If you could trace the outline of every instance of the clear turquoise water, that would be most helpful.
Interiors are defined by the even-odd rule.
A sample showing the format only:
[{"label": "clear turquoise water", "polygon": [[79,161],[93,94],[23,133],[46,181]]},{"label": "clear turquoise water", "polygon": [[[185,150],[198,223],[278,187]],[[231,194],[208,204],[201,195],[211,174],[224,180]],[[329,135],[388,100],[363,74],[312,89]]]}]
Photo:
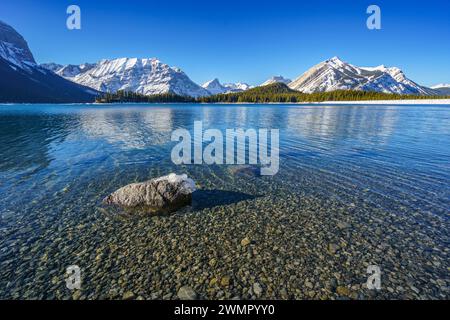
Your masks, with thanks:
[{"label": "clear turquoise water", "polygon": [[[409,239],[405,245],[412,255],[435,250],[440,266],[429,265],[428,260],[421,261],[417,270],[412,268],[413,279],[441,281],[441,285],[426,292],[429,297],[446,297],[449,291],[442,291],[442,281],[447,284],[450,196],[450,106],[381,106],[209,105],[0,105],[0,298],[63,298],[67,293],[50,282],[69,262],[60,257],[50,263],[44,252],[61,254],[66,258],[75,252],[86,250],[95,252],[96,245],[108,243],[110,235],[95,231],[112,223],[118,228],[127,228],[136,221],[109,221],[98,208],[103,197],[123,185],[174,172],[187,172],[204,189],[230,191],[218,194],[220,200],[200,195],[188,213],[195,216],[196,212],[212,215],[216,207],[229,211],[239,200],[233,192],[239,192],[262,198],[246,200],[242,215],[258,211],[257,202],[273,198],[273,210],[294,214],[305,210],[294,201],[309,199],[333,217],[344,210],[352,213],[353,223],[369,224],[378,218],[389,226],[388,215],[405,233],[412,228],[429,238]],[[280,171],[275,177],[256,177],[234,176],[226,166],[176,166],[171,163],[170,152],[174,144],[170,140],[171,131],[180,127],[191,129],[195,120],[202,120],[205,128],[280,128]],[[92,281],[92,295],[86,290],[86,298],[111,297],[100,289],[106,280]],[[297,207],[286,209],[281,204],[295,203]],[[144,297],[151,297],[152,288],[150,284]],[[314,210],[307,209],[311,218],[315,216]],[[402,287],[408,288],[406,277]],[[173,291],[180,283],[172,283]],[[331,200],[333,207],[325,207]],[[379,242],[383,238],[378,231]]]}]

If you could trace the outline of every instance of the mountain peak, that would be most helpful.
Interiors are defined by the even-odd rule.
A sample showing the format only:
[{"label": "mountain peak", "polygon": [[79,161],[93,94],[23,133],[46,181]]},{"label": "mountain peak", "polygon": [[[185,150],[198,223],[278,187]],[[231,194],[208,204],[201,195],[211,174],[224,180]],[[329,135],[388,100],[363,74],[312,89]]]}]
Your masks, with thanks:
[{"label": "mountain peak", "polygon": [[[172,93],[180,95],[196,97],[209,95],[209,92],[192,81],[181,69],[167,65],[156,58],[130,58],[125,57],[110,60],[104,59],[94,64],[70,65],[64,66],[55,71],[57,74],[67,79],[103,92],[115,92],[119,90],[130,91],[146,95],[168,93]],[[55,66],[47,64],[51,68]]]},{"label": "mountain peak", "polygon": [[337,56],[333,56],[333,57],[329,59],[329,61],[338,62],[344,62]]},{"label": "mountain peak", "polygon": [[203,84],[202,87],[212,94],[218,94],[225,93],[227,90],[227,88],[221,84],[217,78],[215,78],[213,79],[208,81]]},{"label": "mountain peak", "polygon": [[279,75],[277,76],[273,76],[260,85],[261,86],[265,86],[270,84],[279,83],[283,83],[287,85],[288,84],[292,81],[291,80],[283,77],[284,76]]},{"label": "mountain peak", "polygon": [[218,78],[214,78],[214,79],[208,81],[203,84],[202,87],[206,88],[207,87],[213,85],[221,85],[219,80]]},{"label": "mountain peak", "polygon": [[335,56],[325,61],[324,63],[332,67],[337,68],[343,67],[348,65],[350,65],[339,58],[340,57]]},{"label": "mountain peak", "polygon": [[25,70],[29,71],[30,66],[35,66],[36,64],[35,60],[31,52],[25,39],[12,27],[4,22],[0,21],[0,57],[17,66]]},{"label": "mountain peak", "polygon": [[235,83],[227,83],[223,85],[231,92],[235,92],[244,91],[249,89],[253,87],[252,86],[246,83],[239,82]]},{"label": "mountain peak", "polygon": [[238,92],[247,90],[252,87],[251,86],[245,83],[241,83],[239,82],[235,83],[231,83],[221,84],[219,80],[216,78],[206,82],[202,85],[202,87],[209,91],[211,94],[219,94],[233,92]]},{"label": "mountain peak", "polygon": [[337,64],[347,64],[347,63],[337,56],[335,56],[331,58],[326,61],[327,62],[329,62]]},{"label": "mountain peak", "polygon": [[435,93],[433,90],[419,85],[408,79],[400,69],[396,67],[390,67],[388,68],[383,65],[376,67],[358,67],[342,61],[339,57],[334,57],[311,68],[302,75],[289,84],[290,88],[306,93],[323,92],[338,90],[351,90],[374,91],[387,93],[429,95]]}]

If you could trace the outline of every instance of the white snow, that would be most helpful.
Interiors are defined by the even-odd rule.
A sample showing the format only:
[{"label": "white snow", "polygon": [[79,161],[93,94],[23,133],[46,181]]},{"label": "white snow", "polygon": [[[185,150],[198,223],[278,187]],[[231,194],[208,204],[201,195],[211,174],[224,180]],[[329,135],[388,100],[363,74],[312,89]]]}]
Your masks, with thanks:
[{"label": "white snow", "polygon": [[236,83],[228,83],[222,84],[227,88],[232,92],[235,92],[244,91],[252,88],[252,86],[246,83],[238,82]]},{"label": "white snow", "polygon": [[195,83],[182,71],[178,68],[174,67],[172,68],[155,58],[148,59],[130,58],[121,58],[117,59],[109,60],[104,59],[95,64],[69,65],[63,67],[56,71],[56,73],[72,81],[92,88],[99,91],[108,92],[115,92],[119,90],[131,91],[147,95],[155,94],[172,93],[180,95],[196,97],[209,95],[209,92]]},{"label": "white snow", "polygon": [[313,67],[289,84],[292,89],[307,93],[320,92],[338,90],[354,90],[375,91],[388,93],[430,95],[437,94],[433,89],[421,86],[407,78],[399,68],[395,67],[387,67],[383,65],[375,67],[358,67],[345,62],[336,56]]},{"label": "white snow", "polygon": [[264,86],[275,83],[283,83],[287,85],[288,84],[293,81],[290,79],[284,78],[284,77],[280,75],[278,76],[274,76],[267,80],[259,86]]},{"label": "white snow", "polygon": [[206,82],[201,86],[204,88],[213,95],[218,94],[226,93],[228,90],[228,88],[227,88],[221,84],[217,78],[214,79]]},{"label": "white snow", "polygon": [[430,87],[433,89],[439,89],[446,88],[450,88],[450,84],[440,83],[442,84],[438,84]]},{"label": "white snow", "polygon": [[218,94],[234,92],[238,92],[247,90],[252,87],[251,86],[245,83],[230,83],[224,84],[222,85],[219,80],[216,78],[214,79],[206,82],[201,86],[210,92],[212,94]]}]

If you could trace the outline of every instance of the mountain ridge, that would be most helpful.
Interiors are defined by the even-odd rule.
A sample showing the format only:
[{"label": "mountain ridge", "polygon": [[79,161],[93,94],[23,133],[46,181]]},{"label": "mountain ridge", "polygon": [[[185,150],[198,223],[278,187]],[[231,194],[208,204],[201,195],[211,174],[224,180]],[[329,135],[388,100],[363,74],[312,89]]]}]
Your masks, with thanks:
[{"label": "mountain ridge", "polygon": [[221,84],[217,77],[213,79],[208,81],[203,84],[202,87],[209,91],[212,95],[233,92],[238,92],[247,90],[251,88],[251,86],[245,83],[237,82],[239,83],[229,83]]},{"label": "mountain ridge", "polygon": [[120,90],[129,91],[146,95],[170,93],[195,97],[211,94],[207,90],[195,83],[180,69],[176,67],[171,67],[156,58],[118,58],[109,60],[105,59],[101,60],[96,63],[87,63],[80,65],[66,65],[55,69],[54,66],[62,66],[57,64],[44,64],[54,72],[69,80],[92,88],[102,92],[116,92]]}]

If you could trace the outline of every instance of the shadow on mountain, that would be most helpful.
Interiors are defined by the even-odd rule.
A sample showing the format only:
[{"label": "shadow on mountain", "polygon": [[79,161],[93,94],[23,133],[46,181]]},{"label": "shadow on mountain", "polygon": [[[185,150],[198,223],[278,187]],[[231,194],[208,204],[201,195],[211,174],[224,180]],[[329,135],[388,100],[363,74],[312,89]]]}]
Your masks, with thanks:
[{"label": "shadow on mountain", "polygon": [[211,208],[218,206],[222,206],[229,205],[242,201],[247,200],[252,200],[261,196],[258,195],[256,196],[240,192],[229,191],[221,190],[198,190],[193,193],[192,198],[192,208],[195,210],[199,210]]}]

